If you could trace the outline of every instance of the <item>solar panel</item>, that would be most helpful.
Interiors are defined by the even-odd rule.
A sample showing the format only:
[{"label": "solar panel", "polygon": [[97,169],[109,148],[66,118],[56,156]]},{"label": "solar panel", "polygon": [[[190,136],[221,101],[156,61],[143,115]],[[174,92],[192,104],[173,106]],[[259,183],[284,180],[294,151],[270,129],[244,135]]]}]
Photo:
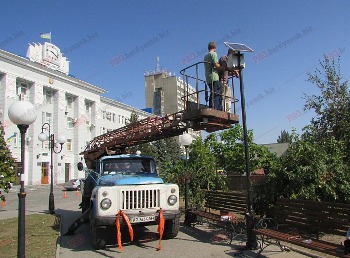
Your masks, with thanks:
[{"label": "solar panel", "polygon": [[235,51],[246,52],[252,52],[255,50],[253,50],[247,46],[243,44],[239,43],[233,43],[225,42],[223,43],[231,49]]}]

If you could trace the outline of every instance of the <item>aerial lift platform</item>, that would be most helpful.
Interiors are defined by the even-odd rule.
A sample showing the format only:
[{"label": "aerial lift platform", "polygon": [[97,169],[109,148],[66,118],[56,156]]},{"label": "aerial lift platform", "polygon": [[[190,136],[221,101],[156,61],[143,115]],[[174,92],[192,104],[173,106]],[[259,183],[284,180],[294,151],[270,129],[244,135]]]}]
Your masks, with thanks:
[{"label": "aerial lift platform", "polygon": [[[85,162],[88,168],[92,167],[95,160],[103,156],[125,153],[127,147],[133,146],[175,136],[179,136],[189,129],[196,131],[203,130],[209,133],[230,128],[234,124],[239,123],[239,118],[236,112],[235,104],[238,100],[235,97],[232,77],[231,89],[233,93],[231,100],[233,113],[213,109],[208,107],[208,97],[210,94],[210,88],[205,81],[199,78],[198,70],[204,66],[203,62],[199,62],[180,71],[183,77],[185,83],[184,92],[182,99],[184,102],[184,110],[173,114],[168,114],[162,117],[154,115],[136,122],[114,130],[96,137],[89,143],[81,154],[85,157]],[[190,90],[190,83],[195,86],[195,91]],[[197,101],[190,101],[191,94],[196,96],[191,98]],[[195,76],[189,73],[195,69]],[[226,96],[221,96],[225,100]]]}]

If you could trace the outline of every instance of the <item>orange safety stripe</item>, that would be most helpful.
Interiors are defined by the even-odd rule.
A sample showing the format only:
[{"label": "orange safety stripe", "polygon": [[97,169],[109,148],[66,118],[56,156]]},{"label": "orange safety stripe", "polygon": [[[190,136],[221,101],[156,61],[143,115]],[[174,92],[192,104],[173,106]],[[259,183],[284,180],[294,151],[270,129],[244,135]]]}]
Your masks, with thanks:
[{"label": "orange safety stripe", "polygon": [[158,246],[158,250],[161,250],[161,242],[164,230],[164,226],[165,222],[163,214],[163,212],[162,207],[159,212],[159,223],[157,231],[158,231],[160,236]]},{"label": "orange safety stripe", "polygon": [[130,221],[126,214],[121,210],[120,209],[116,217],[116,233],[118,246],[121,251],[122,249],[121,235],[120,226],[120,215],[122,216],[124,220],[128,227],[129,232],[131,241],[133,241],[134,237],[133,229],[131,225]]},{"label": "orange safety stripe", "polygon": [[122,250],[121,236],[120,227],[120,213],[119,211],[116,217],[116,232],[117,242],[120,250]]},{"label": "orange safety stripe", "polygon": [[128,227],[128,229],[131,241],[133,241],[134,237],[133,229],[131,225],[130,221],[126,214],[121,210],[120,211],[121,215],[122,215],[124,220],[126,223]]}]

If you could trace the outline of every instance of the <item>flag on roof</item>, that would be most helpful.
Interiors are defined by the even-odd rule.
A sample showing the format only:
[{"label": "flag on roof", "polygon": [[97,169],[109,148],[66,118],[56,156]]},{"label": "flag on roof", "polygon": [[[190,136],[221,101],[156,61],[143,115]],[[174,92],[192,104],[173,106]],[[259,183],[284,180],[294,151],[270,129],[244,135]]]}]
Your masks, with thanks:
[{"label": "flag on roof", "polygon": [[51,39],[51,32],[47,33],[41,33],[40,36],[41,38],[50,39]]}]

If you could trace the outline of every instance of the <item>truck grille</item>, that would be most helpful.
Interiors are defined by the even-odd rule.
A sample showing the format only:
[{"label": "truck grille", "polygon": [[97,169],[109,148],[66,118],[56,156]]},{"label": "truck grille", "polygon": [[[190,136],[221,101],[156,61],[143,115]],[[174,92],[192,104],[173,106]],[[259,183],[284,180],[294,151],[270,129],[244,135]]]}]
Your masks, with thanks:
[{"label": "truck grille", "polygon": [[159,194],[160,190],[158,189],[149,189],[145,190],[122,190],[122,194],[123,202],[122,209],[134,209],[153,208],[158,208],[160,205]]}]

